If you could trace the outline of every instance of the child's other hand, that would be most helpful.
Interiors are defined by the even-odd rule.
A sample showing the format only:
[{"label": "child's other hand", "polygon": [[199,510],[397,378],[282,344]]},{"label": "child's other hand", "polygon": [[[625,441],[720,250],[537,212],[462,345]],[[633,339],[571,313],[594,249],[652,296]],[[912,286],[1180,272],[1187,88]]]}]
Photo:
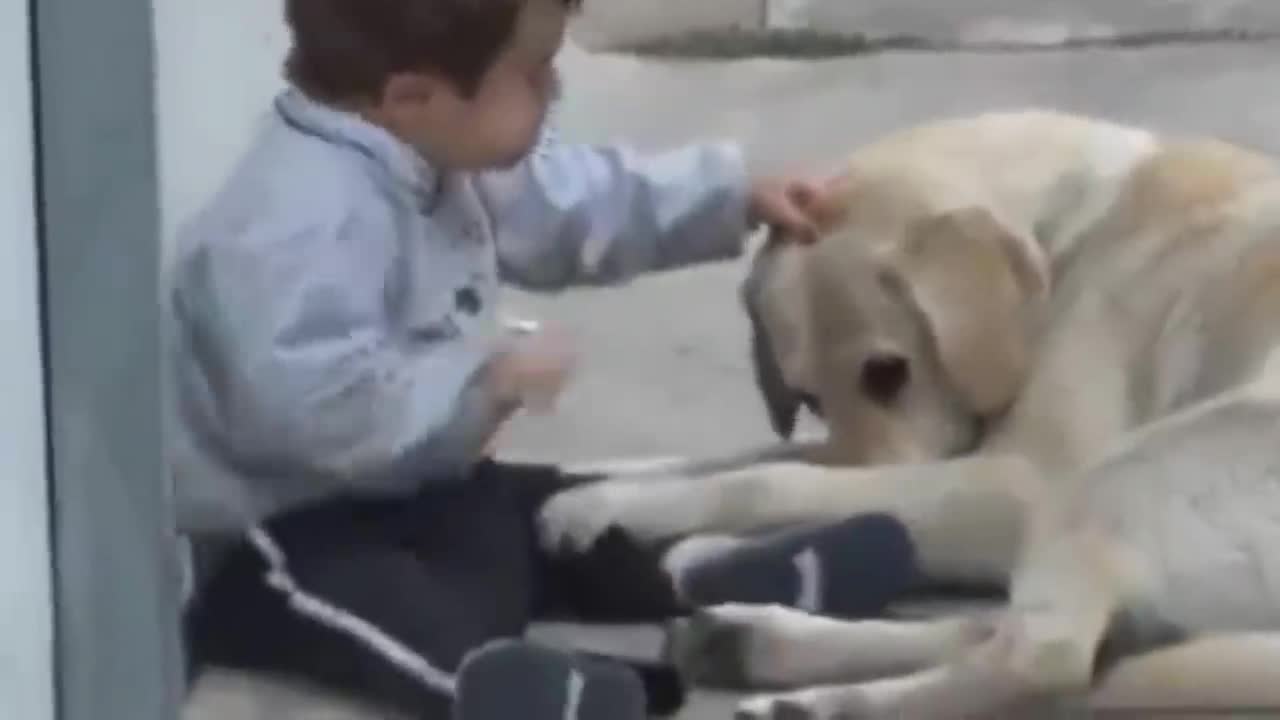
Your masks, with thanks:
[{"label": "child's other hand", "polygon": [[576,364],[576,359],[571,342],[566,334],[554,329],[541,329],[513,337],[505,349],[495,357],[490,370],[495,389],[502,401],[539,414],[552,411]]},{"label": "child's other hand", "polygon": [[822,183],[810,179],[781,177],[758,179],[752,185],[749,195],[748,219],[752,227],[763,223],[778,231],[783,240],[808,244],[816,241],[819,234],[819,223],[813,212],[814,206],[823,191]]}]

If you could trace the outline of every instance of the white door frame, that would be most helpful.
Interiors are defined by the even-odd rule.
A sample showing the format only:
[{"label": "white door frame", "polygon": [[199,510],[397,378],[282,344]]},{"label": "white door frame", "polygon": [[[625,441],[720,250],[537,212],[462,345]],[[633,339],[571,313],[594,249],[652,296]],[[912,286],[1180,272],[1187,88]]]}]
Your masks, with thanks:
[{"label": "white door frame", "polygon": [[38,273],[33,101],[31,78],[30,16],[28,3],[8,0],[0,4],[0,129],[0,328],[4,350],[0,355],[0,376],[7,387],[0,409],[0,510],[0,696],[6,715],[34,720],[54,720],[52,577],[49,530],[49,494],[47,478],[43,359]]}]

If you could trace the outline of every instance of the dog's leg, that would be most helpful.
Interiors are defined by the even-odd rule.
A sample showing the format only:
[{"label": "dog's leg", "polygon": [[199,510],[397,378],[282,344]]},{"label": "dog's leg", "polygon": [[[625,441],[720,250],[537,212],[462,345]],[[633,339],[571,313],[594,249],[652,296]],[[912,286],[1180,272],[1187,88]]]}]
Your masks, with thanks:
[{"label": "dog's leg", "polygon": [[837,521],[868,513],[885,513],[902,523],[909,533],[921,572],[938,579],[1000,583],[1006,580],[1016,554],[1028,510],[1045,505],[1039,498],[1044,488],[1034,467],[1018,457],[971,457],[931,464],[854,468],[832,468],[801,464],[771,464],[697,478],[657,478],[641,480],[609,480],[573,489],[551,498],[541,511],[540,524],[544,542],[553,551],[566,546],[587,548],[610,527],[619,527],[644,542],[703,533],[736,534],[801,523]]},{"label": "dog's leg", "polygon": [[[1070,716],[1125,719],[1172,713],[1185,718],[1271,717],[1280,715],[1280,633],[1252,633],[1199,638],[1165,649],[1133,657],[1120,664],[1085,697],[1083,687],[1071,703],[1078,711]],[[937,681],[944,671],[932,670],[907,678],[855,686],[809,689],[781,696],[760,696],[744,702],[739,718],[856,718],[961,717],[976,706],[964,704],[965,698],[991,692],[990,675],[985,682],[964,687],[952,674],[949,694],[935,697],[933,705],[878,702],[873,692],[878,687],[883,692],[918,693],[929,680]],[[1030,705],[1036,698],[1022,697],[1021,701]]]},{"label": "dog's leg", "polygon": [[1173,647],[1129,658],[1106,675],[1090,698],[1089,706],[1100,717],[1115,716],[1140,717],[1159,711],[1202,711],[1206,714],[1233,710],[1242,715],[1280,715],[1280,633],[1252,633],[1201,637]]},{"label": "dog's leg", "polygon": [[1047,533],[1036,540],[1014,581],[1011,604],[1000,619],[994,635],[951,662],[909,675],[857,684],[816,687],[781,695],[752,698],[743,704],[741,715],[748,718],[963,718],[983,715],[1035,697],[1071,697],[1089,692],[1094,658],[1125,593],[1122,583],[1130,577],[1115,561],[1115,555],[1090,537]]},{"label": "dog's leg", "polygon": [[[1280,633],[1243,633],[1196,638],[1127,658],[1096,680],[1092,692],[1076,678],[1068,698],[1080,715],[1101,718],[1134,718],[1175,711],[1180,717],[1269,716],[1280,714]],[[1031,677],[1009,675],[1014,647],[1020,642],[1008,631],[963,663],[936,668],[899,678],[856,685],[814,687],[780,695],[762,695],[743,702],[738,717],[745,719],[900,718],[912,717],[949,718],[990,710],[996,698],[1013,706],[1037,699],[1027,694],[1037,689],[1050,691],[1039,700],[1062,700],[1063,687],[1032,686]],[[818,638],[806,639],[809,649],[826,650]],[[1003,663],[1005,671],[993,671]]]},{"label": "dog's leg", "polygon": [[780,442],[747,449],[743,451],[708,457],[667,457],[611,459],[570,464],[565,466],[564,471],[571,474],[597,476],[615,479],[629,479],[668,476],[697,476],[728,472],[763,463],[784,462],[797,462],[819,464],[825,463],[827,451],[825,443],[807,441],[803,442]]},{"label": "dog's leg", "polygon": [[[1275,501],[1276,428],[1280,426],[1280,405],[1272,388],[1260,384],[1229,397],[1219,398],[1157,423],[1126,439],[1117,454],[1094,467],[1074,486],[1078,493],[1036,511],[1024,534],[1025,550],[1012,582],[1010,607],[992,639],[953,663],[900,678],[809,690],[784,696],[755,698],[744,710],[746,717],[914,717],[945,718],[983,715],[1034,697],[1085,697],[1093,690],[1098,652],[1118,621],[1140,607],[1151,607],[1173,627],[1204,632],[1238,626],[1242,607],[1256,624],[1277,622],[1265,569],[1267,551],[1250,536],[1259,522],[1269,522],[1268,509]],[[1168,552],[1160,530],[1169,522],[1195,521],[1182,510],[1191,501],[1207,514],[1224,507],[1234,521],[1197,536],[1197,552]],[[1203,553],[1223,549],[1248,555],[1243,563],[1227,564],[1232,574],[1221,575],[1222,563],[1205,563]],[[1116,695],[1126,686],[1135,699],[1141,675],[1116,670],[1110,678]],[[1226,609],[1190,599],[1209,599],[1226,591]],[[1128,651],[1142,653],[1143,640]],[[1145,677],[1154,682],[1160,677],[1153,671]]]},{"label": "dog's leg", "polygon": [[668,657],[687,680],[700,685],[733,689],[784,689],[900,674],[936,666],[954,657],[960,650],[976,644],[990,635],[991,622],[978,616],[918,621],[869,620],[850,622],[814,615],[783,606],[731,604],[699,611],[687,619],[674,620],[668,632]]}]

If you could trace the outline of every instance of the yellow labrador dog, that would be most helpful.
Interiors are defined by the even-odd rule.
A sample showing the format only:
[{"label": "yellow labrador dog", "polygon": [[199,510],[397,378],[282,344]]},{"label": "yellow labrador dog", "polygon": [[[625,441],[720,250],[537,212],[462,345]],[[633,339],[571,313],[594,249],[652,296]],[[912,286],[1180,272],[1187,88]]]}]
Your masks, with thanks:
[{"label": "yellow labrador dog", "polygon": [[944,120],[898,132],[855,152],[824,210],[829,229],[817,247],[766,246],[747,284],[763,385],[777,426],[785,435],[801,402],[820,409],[830,431],[827,442],[800,449],[802,460],[759,462],[696,476],[677,469],[656,477],[616,477],[554,497],[539,518],[548,544],[586,546],[612,525],[645,539],[737,532],[872,512],[890,513],[908,528],[923,570],[933,578],[1005,582],[1011,599],[990,623],[955,617],[913,622],[842,622],[775,607],[713,607],[674,629],[671,653],[692,678],[771,691],[744,702],[740,718],[939,718],[980,716],[1039,698],[1079,698],[1098,707],[1280,707],[1280,171],[1268,157],[1214,140],[1168,137],[1102,120],[1028,110]]}]

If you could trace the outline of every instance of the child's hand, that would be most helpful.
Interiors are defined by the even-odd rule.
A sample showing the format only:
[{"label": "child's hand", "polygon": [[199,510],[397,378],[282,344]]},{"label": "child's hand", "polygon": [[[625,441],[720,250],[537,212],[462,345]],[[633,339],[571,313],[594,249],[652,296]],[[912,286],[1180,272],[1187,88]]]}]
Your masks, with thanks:
[{"label": "child's hand", "polygon": [[749,196],[749,221],[751,225],[765,224],[779,231],[785,240],[807,244],[816,241],[819,233],[818,220],[811,211],[823,191],[820,182],[799,178],[766,178],[754,181]]},{"label": "child's hand", "polygon": [[537,413],[546,413],[552,411],[577,362],[571,343],[564,333],[554,330],[541,329],[513,337],[507,347],[494,358],[490,367],[490,379],[500,399],[505,403]]}]

